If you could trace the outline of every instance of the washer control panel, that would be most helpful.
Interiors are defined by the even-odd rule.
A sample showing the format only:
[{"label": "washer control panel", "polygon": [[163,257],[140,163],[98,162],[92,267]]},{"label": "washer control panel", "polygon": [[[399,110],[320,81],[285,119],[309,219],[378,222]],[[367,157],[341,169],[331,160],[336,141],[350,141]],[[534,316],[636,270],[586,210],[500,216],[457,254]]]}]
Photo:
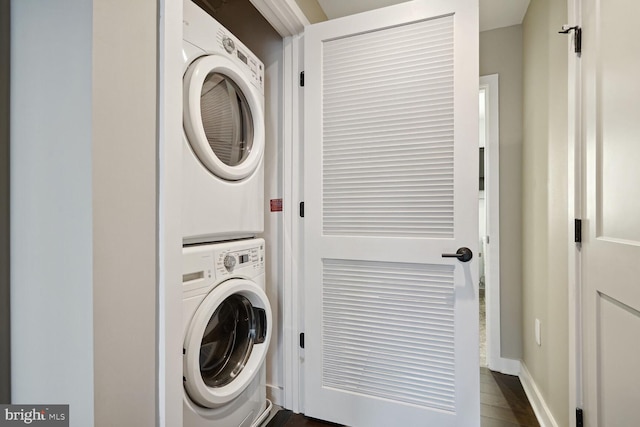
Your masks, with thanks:
[{"label": "washer control panel", "polygon": [[263,239],[258,238],[252,239],[201,245],[187,246],[183,248],[183,275],[182,279],[183,291],[183,296],[194,296],[216,284],[233,277],[244,278],[253,280],[265,274],[265,243]]},{"label": "washer control panel", "polygon": [[253,276],[264,271],[264,241],[257,239],[260,241],[248,241],[248,246],[239,248],[237,247],[229,247],[216,251],[214,258],[216,274],[217,277],[223,277],[231,274]]}]

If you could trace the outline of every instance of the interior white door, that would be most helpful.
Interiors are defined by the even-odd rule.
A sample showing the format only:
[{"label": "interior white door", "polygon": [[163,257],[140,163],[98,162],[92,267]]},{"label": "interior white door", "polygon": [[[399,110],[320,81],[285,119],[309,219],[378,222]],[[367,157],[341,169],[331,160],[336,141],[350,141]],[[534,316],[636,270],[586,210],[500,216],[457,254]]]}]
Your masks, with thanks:
[{"label": "interior white door", "polygon": [[478,216],[478,0],[431,0],[415,1],[310,26],[305,29],[305,90],[304,150],[305,240],[304,288],[305,296],[304,411],[307,415],[355,427],[422,426],[478,426],[480,421],[479,386],[477,267],[475,256],[469,263],[441,256],[466,246],[477,254]]},{"label": "interior white door", "polygon": [[640,158],[640,122],[637,115],[640,110],[640,55],[624,41],[634,37],[634,26],[640,13],[640,3],[632,1],[612,1],[582,0],[583,32],[582,76],[584,154],[583,181],[584,220],[582,252],[583,345],[584,377],[584,421],[587,426],[619,426],[635,424],[640,417],[640,366],[637,361],[640,350],[640,170],[637,163]]}]

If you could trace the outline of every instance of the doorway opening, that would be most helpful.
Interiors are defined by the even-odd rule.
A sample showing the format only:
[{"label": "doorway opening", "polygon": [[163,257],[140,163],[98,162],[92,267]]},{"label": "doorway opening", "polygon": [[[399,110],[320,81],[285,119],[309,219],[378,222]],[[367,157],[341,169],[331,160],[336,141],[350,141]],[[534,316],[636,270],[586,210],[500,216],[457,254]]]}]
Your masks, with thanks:
[{"label": "doorway opening", "polygon": [[498,74],[480,77],[479,94],[479,159],[480,165],[478,202],[479,214],[479,275],[480,357],[480,365],[502,372],[500,344],[500,263],[499,240],[499,165]]}]

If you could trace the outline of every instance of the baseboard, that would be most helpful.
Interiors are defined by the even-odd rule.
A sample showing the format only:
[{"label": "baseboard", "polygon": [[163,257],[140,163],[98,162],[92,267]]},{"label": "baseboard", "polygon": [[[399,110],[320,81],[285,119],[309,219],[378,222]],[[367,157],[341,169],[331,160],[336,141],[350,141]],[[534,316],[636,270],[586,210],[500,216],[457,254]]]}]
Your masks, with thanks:
[{"label": "baseboard", "polygon": [[279,388],[279,387],[267,384],[266,387],[267,398],[275,405],[284,406],[284,396],[283,389]]},{"label": "baseboard", "polygon": [[558,427],[558,425],[531,375],[523,361],[521,364],[521,371],[519,377],[525,392],[541,427]]},{"label": "baseboard", "polygon": [[494,371],[509,375],[519,376],[521,367],[521,363],[520,360],[504,358],[498,358],[489,363],[489,369]]}]

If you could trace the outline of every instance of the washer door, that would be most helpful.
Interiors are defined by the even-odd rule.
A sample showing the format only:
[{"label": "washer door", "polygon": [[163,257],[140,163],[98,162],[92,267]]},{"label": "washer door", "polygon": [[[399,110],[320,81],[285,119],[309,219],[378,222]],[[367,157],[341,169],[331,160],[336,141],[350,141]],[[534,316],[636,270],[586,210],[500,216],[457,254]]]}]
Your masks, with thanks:
[{"label": "washer door", "polygon": [[184,98],[183,121],[187,140],[199,160],[210,172],[223,179],[234,181],[242,180],[252,174],[259,165],[264,151],[264,118],[262,97],[256,88],[243,77],[242,70],[230,60],[222,56],[212,55],[202,57],[193,62],[184,75]]},{"label": "washer door", "polygon": [[231,279],[219,285],[208,294],[195,312],[185,338],[184,375],[185,387],[189,396],[195,403],[208,408],[214,408],[232,401],[251,383],[263,364],[271,336],[270,324],[271,320],[271,309],[265,293],[253,282],[241,279]]}]

